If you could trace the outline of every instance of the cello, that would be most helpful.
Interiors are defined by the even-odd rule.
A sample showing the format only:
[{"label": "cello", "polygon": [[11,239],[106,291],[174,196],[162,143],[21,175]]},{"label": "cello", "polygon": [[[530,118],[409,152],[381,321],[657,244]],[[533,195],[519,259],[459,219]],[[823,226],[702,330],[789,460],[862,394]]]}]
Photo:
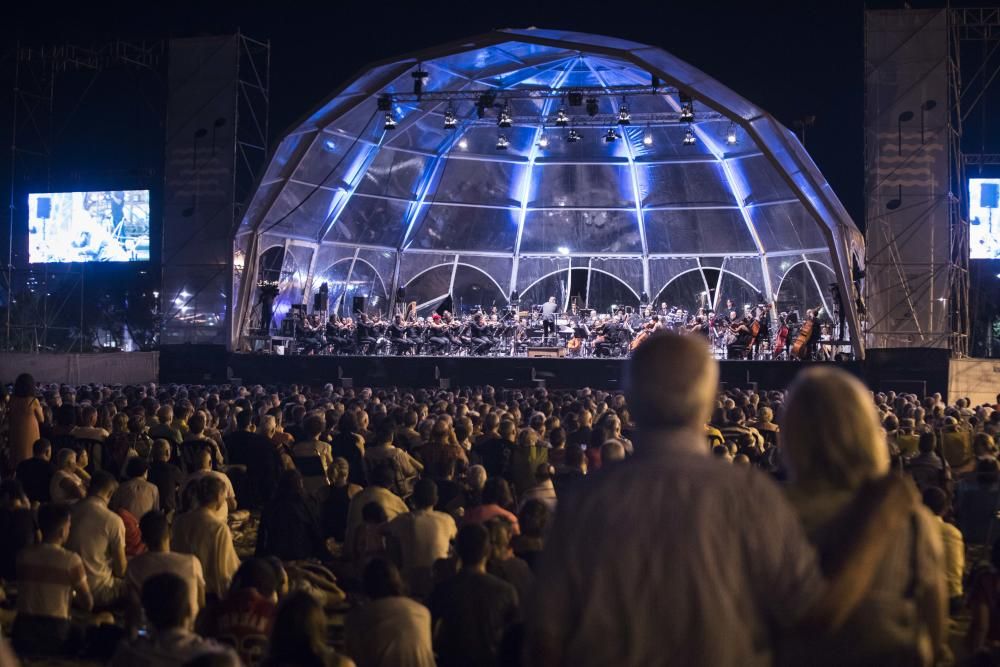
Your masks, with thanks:
[{"label": "cello", "polygon": [[777,359],[784,351],[787,345],[787,340],[789,333],[789,329],[785,317],[781,316],[781,321],[775,340],[773,354],[773,358]]},{"label": "cello", "polygon": [[807,317],[798,332],[790,351],[792,357],[802,360],[806,358],[808,351],[808,344],[816,324],[816,319],[818,312],[814,315],[812,311],[807,311]]}]

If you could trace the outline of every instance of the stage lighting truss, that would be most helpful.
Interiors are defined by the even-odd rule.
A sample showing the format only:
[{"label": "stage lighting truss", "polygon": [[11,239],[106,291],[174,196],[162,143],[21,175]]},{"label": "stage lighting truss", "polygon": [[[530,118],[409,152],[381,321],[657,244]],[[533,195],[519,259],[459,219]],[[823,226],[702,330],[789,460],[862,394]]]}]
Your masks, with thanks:
[{"label": "stage lighting truss", "polygon": [[[548,88],[515,89],[504,92],[502,101],[498,101],[496,91],[422,91],[418,94],[398,93],[380,95],[377,99],[378,110],[383,112],[383,130],[396,130],[403,107],[426,108],[429,103],[443,106],[442,127],[447,130],[467,129],[491,124],[502,131],[515,126],[572,128],[564,139],[572,144],[583,138],[579,128],[599,128],[598,136],[610,143],[626,137],[623,132],[615,131],[615,127],[640,124],[645,126],[643,134],[634,138],[649,147],[654,143],[653,127],[688,126],[681,143],[690,147],[698,142],[690,127],[695,121],[693,100],[685,94],[656,80],[652,86],[629,86],[564,89]],[[675,108],[653,113],[634,113],[632,102],[645,95],[676,100]],[[522,109],[548,109],[547,113],[515,115],[512,101],[527,100],[532,103],[518,106]],[[731,120],[714,111],[699,110],[697,120],[703,122]],[[732,145],[737,142],[736,125],[731,121],[723,137],[724,143]],[[511,144],[508,133],[502,132],[498,135],[497,150],[507,150]],[[543,131],[536,144],[544,149],[553,139]],[[602,105],[599,99],[613,96],[621,100],[616,109],[612,103]],[[476,113],[459,116],[457,109],[471,107]],[[465,149],[469,143],[463,139],[458,142],[459,148]],[[573,114],[574,102],[576,107],[583,107]]]}]

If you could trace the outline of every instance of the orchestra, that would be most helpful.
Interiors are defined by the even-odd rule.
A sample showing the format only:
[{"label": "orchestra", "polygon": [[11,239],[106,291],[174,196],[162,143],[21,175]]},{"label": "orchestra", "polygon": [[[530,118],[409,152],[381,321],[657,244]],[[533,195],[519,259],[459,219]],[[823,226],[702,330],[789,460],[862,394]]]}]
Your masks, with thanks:
[{"label": "orchestra", "polygon": [[462,317],[445,310],[425,316],[418,315],[416,302],[410,302],[387,321],[378,313],[357,312],[353,318],[330,314],[324,323],[319,311],[307,316],[303,308],[290,310],[284,329],[294,331],[294,354],[519,356],[526,354],[529,347],[565,347],[569,357],[626,357],[657,331],[668,330],[685,335],[700,335],[710,342],[717,358],[744,360],[826,360],[841,341],[834,341],[833,326],[822,308],[808,309],[803,317],[795,309],[772,316],[772,304],[764,303],[739,309],[730,299],[719,313],[707,306],[691,311],[664,303],[636,308],[619,306],[604,314],[574,305],[570,312],[560,313],[554,298],[525,311],[474,308]]}]

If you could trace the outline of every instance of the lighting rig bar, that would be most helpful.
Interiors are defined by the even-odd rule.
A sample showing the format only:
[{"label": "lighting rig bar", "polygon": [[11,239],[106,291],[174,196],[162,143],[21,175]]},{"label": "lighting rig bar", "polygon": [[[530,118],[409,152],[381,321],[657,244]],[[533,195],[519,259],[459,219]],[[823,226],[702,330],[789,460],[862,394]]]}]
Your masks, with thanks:
[{"label": "lighting rig bar", "polygon": [[498,90],[490,89],[480,90],[440,91],[413,93],[396,93],[386,96],[397,102],[412,103],[427,101],[465,101],[478,102],[485,98],[494,100],[487,105],[507,100],[530,99],[536,100],[555,99],[565,99],[569,106],[583,106],[586,98],[607,97],[624,97],[679,95],[678,89],[665,86],[645,86],[552,88],[521,88]]}]

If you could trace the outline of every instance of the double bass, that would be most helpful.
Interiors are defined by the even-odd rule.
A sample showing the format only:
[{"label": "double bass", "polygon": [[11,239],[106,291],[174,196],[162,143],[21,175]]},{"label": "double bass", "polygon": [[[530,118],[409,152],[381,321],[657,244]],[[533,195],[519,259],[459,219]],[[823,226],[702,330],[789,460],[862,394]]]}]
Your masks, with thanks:
[{"label": "double bass", "polygon": [[816,324],[816,319],[818,316],[818,308],[815,313],[808,316],[799,330],[790,351],[791,357],[804,360],[808,353],[808,344]]},{"label": "double bass", "polygon": [[787,340],[789,333],[789,328],[784,316],[782,315],[780,325],[775,340],[773,354],[773,358],[777,359],[787,346]]}]

